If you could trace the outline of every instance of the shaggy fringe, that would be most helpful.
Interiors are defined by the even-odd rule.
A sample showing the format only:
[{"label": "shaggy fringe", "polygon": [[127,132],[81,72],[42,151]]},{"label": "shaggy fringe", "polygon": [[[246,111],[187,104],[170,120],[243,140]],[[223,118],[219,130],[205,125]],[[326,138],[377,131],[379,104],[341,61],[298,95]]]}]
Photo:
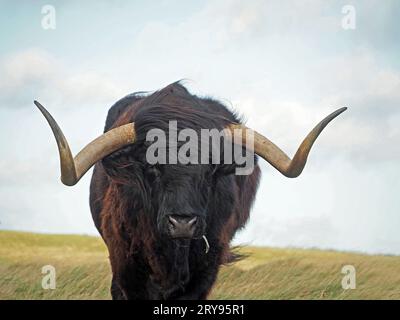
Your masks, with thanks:
[{"label": "shaggy fringe", "polygon": [[242,249],[244,247],[239,245],[237,246],[230,247],[229,256],[228,254],[227,261],[223,264],[226,265],[231,265],[248,257],[249,257],[249,254],[246,254],[242,252],[240,252]]}]

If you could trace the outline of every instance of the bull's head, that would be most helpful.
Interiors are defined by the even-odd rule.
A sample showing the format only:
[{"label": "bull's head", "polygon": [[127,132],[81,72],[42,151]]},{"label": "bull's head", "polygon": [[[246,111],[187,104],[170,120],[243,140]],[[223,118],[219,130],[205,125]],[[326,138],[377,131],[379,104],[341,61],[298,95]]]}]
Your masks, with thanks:
[{"label": "bull's head", "polygon": [[[156,192],[161,198],[154,202],[158,203],[157,225],[162,232],[173,238],[186,238],[201,237],[205,228],[204,210],[206,209],[207,195],[211,190],[203,190],[207,185],[202,183],[204,175],[202,170],[191,171],[189,167],[182,170],[183,166],[165,165],[162,171],[151,166],[147,167],[146,179],[163,179],[166,183],[154,182],[156,188],[163,188],[162,192]],[[94,164],[126,146],[134,144],[136,140],[135,123],[130,123],[114,128],[103,134],[91,142],[73,158],[67,141],[57,123],[46,109],[39,102],[34,102],[47,120],[55,136],[59,150],[61,170],[61,181],[66,185],[71,186],[76,184],[80,179]],[[225,127],[227,136],[249,148],[245,141],[250,132],[255,140],[250,150],[264,159],[285,176],[292,178],[299,176],[304,168],[308,155],[314,142],[328,123],[347,109],[341,108],[332,113],[320,122],[307,136],[301,144],[294,157],[290,159],[283,151],[268,139],[260,134],[240,124],[230,124]],[[180,171],[181,181],[176,180],[176,170]],[[172,187],[167,181],[176,181]]]}]

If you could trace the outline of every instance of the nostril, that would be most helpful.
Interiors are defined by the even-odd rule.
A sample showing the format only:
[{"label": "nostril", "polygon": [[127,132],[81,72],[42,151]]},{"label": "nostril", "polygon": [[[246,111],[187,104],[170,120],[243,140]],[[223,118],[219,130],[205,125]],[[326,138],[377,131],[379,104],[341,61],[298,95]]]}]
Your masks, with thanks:
[{"label": "nostril", "polygon": [[196,224],[197,222],[197,217],[195,217],[191,219],[188,223],[189,227],[190,227]]},{"label": "nostril", "polygon": [[176,228],[181,227],[191,227],[197,224],[197,217],[184,216],[176,215],[169,215],[168,218],[169,223],[174,227]]},{"label": "nostril", "polygon": [[176,227],[181,223],[179,222],[174,218],[170,215],[169,217],[168,215],[169,222],[175,227]]},{"label": "nostril", "polygon": [[168,215],[165,219],[166,223],[168,224],[167,229],[168,234],[173,238],[189,238],[193,237],[195,233],[197,228],[197,224],[199,220],[197,216],[191,215],[180,215],[174,214],[172,215]]}]

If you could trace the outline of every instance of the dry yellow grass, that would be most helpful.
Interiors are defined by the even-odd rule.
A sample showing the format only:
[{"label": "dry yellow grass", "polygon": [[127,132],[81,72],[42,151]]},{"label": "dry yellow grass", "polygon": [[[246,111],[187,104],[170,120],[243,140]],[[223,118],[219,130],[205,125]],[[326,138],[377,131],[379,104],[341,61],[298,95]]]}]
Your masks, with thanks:
[{"label": "dry yellow grass", "polygon": [[[400,299],[400,256],[376,256],[328,251],[248,247],[240,250],[249,256],[245,259],[230,266],[223,267],[210,297],[212,299]],[[106,248],[100,238],[95,237],[71,235],[49,235],[4,231],[0,231],[0,299],[110,299],[109,289],[111,277]],[[357,288],[353,290],[343,290],[341,286],[342,277],[341,270],[343,265],[354,265],[357,272]],[[57,288],[53,290],[43,290],[41,286],[42,277],[41,270],[44,265],[53,265],[57,270]]]}]

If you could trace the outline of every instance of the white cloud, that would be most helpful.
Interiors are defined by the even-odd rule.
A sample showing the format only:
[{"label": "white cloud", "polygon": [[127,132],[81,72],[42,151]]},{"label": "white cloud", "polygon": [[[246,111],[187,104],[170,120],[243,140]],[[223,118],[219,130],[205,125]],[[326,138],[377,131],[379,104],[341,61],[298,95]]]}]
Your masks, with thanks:
[{"label": "white cloud", "polygon": [[41,49],[35,48],[31,48],[7,57],[2,61],[3,75],[2,87],[8,86],[12,88],[18,88],[28,82],[40,79],[54,78],[55,74],[59,68],[59,64],[54,57],[53,57],[47,52]]},{"label": "white cloud", "polygon": [[316,91],[326,95],[321,98],[323,104],[327,105],[348,106],[349,110],[342,121],[338,121],[336,128],[337,141],[336,144],[330,135],[326,140],[329,145],[336,145],[340,143],[351,158],[362,159],[369,161],[398,161],[400,157],[400,150],[393,148],[400,140],[395,120],[400,116],[400,72],[380,65],[372,53],[361,51],[361,52],[322,61],[317,67],[321,74],[323,70],[330,76],[322,77],[319,82],[314,81]]},{"label": "white cloud", "polygon": [[123,94],[123,90],[105,77],[90,71],[81,71],[77,73],[70,72],[63,62],[56,58],[48,52],[44,50],[36,48],[30,48],[5,57],[0,62],[0,71],[2,75],[0,82],[0,108],[16,108],[31,106],[33,99],[43,99],[57,106],[70,106],[82,107],[93,104],[108,103],[117,99]]}]

